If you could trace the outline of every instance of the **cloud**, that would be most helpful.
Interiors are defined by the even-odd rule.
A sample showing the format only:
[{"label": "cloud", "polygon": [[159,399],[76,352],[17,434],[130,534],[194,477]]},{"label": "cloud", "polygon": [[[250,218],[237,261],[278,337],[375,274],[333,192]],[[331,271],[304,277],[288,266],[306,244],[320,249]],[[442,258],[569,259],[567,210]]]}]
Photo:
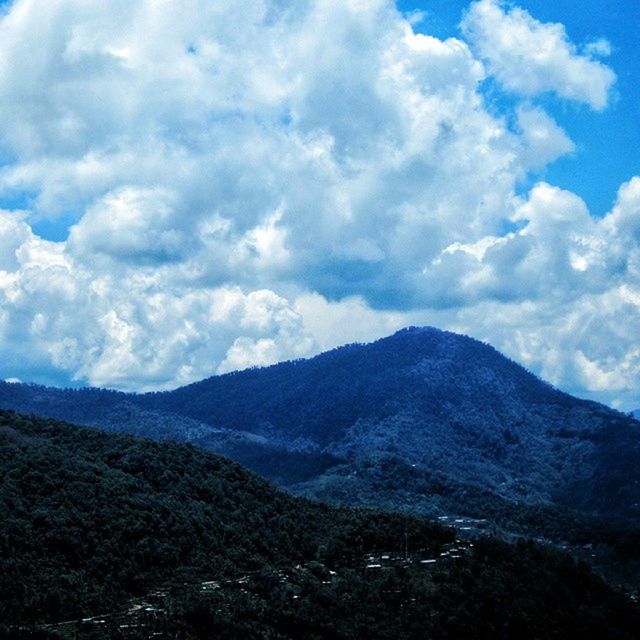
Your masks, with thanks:
[{"label": "cloud", "polygon": [[[433,324],[479,336],[567,389],[625,403],[640,389],[636,341],[640,292],[640,178],[623,185],[613,210],[603,219],[594,218],[578,196],[543,182],[520,194],[529,176],[575,148],[560,125],[530,99],[542,91],[603,108],[614,74],[592,58],[603,46],[579,54],[559,25],[541,25],[524,11],[485,1],[472,5],[464,21],[466,38],[439,39],[416,31],[390,0],[311,0],[301,3],[188,0],[179,4],[141,0],[90,5],[80,0],[53,0],[45,5],[16,0],[0,20],[0,153],[10,160],[0,168],[0,197],[22,196],[29,206],[19,211],[0,211],[0,375],[60,383],[79,382],[131,390],[169,388],[216,373],[310,355],[345,342],[375,339],[407,324]],[[490,75],[526,98],[498,114],[486,106],[481,85]],[[50,243],[30,228],[37,220],[73,218],[67,241]]]},{"label": "cloud", "polygon": [[606,40],[600,40],[587,44],[582,55],[568,38],[564,26],[557,23],[541,23],[520,7],[507,8],[505,3],[499,0],[479,0],[471,4],[462,22],[463,32],[480,56],[487,64],[491,73],[506,89],[525,96],[531,97],[547,92],[553,92],[564,98],[587,104],[598,111],[607,105],[609,91],[615,80],[615,74],[610,68],[593,58],[610,53]]},{"label": "cloud", "polygon": [[611,44],[606,38],[600,38],[593,41],[587,43],[584,47],[584,51],[589,55],[596,57],[606,57],[610,56],[612,52],[612,48]]},{"label": "cloud", "polygon": [[432,278],[450,278],[443,286],[453,289],[465,307],[455,313],[457,326],[502,348],[552,382],[577,393],[629,406],[636,402],[640,372],[640,352],[633,337],[640,328],[640,177],[621,186],[614,208],[602,219],[592,217],[583,202],[574,194],[543,183],[536,185],[527,197],[515,199],[512,219],[523,224],[521,230],[501,236],[488,236],[473,244],[453,244],[446,248]]},{"label": "cloud", "polygon": [[4,211],[0,210],[0,269],[6,273],[14,271],[18,265],[18,261],[16,253],[25,241],[31,237],[31,231],[29,225],[24,221],[26,215],[19,212]]},{"label": "cloud", "polygon": [[95,270],[69,256],[59,254],[59,243],[47,243],[32,236],[19,250],[20,267],[8,278],[0,271],[0,308],[6,313],[6,322],[0,324],[4,359],[14,360],[12,371],[29,380],[36,370],[41,378],[56,371],[68,372],[69,379],[128,390],[146,390],[171,387],[219,372],[256,364],[269,364],[288,357],[308,355],[314,345],[312,338],[304,331],[301,318],[283,298],[268,290],[244,293],[236,286],[211,288],[176,286],[164,271],[156,269],[108,271],[101,265]]},{"label": "cloud", "polygon": [[551,117],[541,109],[529,106],[520,106],[517,111],[518,126],[520,130],[523,146],[522,157],[527,166],[533,169],[544,167],[558,158],[574,151],[575,147],[574,143]]},{"label": "cloud", "polygon": [[104,254],[123,261],[161,263],[179,259],[186,254],[192,244],[181,229],[174,194],[162,188],[138,188],[126,186],[109,193],[89,207],[79,223],[71,229],[68,246],[72,253],[93,256]]}]

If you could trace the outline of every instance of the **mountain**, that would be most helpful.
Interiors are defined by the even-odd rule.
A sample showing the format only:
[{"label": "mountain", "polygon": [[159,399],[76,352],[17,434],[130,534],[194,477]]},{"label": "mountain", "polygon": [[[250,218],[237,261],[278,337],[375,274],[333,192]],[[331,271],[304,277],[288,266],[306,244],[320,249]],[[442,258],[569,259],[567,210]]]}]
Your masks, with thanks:
[{"label": "mountain", "polygon": [[80,638],[206,637],[295,639],[400,638],[477,639],[501,637],[523,639],[568,637],[629,640],[640,636],[639,607],[567,555],[523,540],[514,546],[486,537],[469,544],[455,539],[452,530],[409,516],[362,509],[328,507],[286,494],[228,460],[184,444],[159,443],[0,410],[0,633],[3,637]]},{"label": "mountain", "polygon": [[430,328],[410,328],[370,344],[345,346],[309,359],[218,376],[169,392],[134,395],[94,389],[66,390],[7,383],[0,385],[0,406],[160,439],[176,439],[227,455],[293,492],[333,502],[378,505],[430,516],[462,515],[487,520],[503,530],[583,543],[594,542],[594,521],[614,529],[596,534],[603,539],[637,527],[640,522],[640,422],[604,406],[572,397],[550,386],[488,345],[467,337]]}]

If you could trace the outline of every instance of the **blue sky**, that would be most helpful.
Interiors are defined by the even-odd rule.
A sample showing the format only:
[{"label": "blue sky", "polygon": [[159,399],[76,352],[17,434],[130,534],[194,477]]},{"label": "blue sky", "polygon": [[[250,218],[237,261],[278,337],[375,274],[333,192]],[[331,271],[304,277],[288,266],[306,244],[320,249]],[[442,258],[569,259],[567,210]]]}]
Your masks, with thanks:
[{"label": "blue sky", "polygon": [[431,324],[483,339],[559,387],[627,410],[640,406],[640,222],[638,4],[629,2],[417,2],[385,0],[239,0],[123,1],[89,4],[80,0],[13,1],[0,20],[0,376],[53,384],[95,385],[128,390],[167,389],[217,373],[311,355],[346,342],[371,340],[410,324]]}]

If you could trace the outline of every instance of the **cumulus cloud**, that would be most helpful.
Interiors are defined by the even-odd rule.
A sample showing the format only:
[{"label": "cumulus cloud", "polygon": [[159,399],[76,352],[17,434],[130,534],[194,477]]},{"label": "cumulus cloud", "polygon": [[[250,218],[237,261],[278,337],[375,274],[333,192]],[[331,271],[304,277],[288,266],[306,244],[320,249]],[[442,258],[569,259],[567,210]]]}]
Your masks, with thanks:
[{"label": "cumulus cloud", "polygon": [[[88,383],[130,390],[169,388],[216,373],[310,355],[345,342],[372,340],[407,324],[433,324],[485,338],[560,386],[625,403],[639,388],[636,340],[640,304],[640,178],[623,185],[613,211],[596,220],[576,195],[542,182],[518,196],[524,179],[575,148],[567,133],[531,99],[546,90],[602,109],[614,74],[592,56],[606,54],[604,43],[587,45],[580,54],[559,25],[543,25],[523,11],[486,0],[473,4],[464,20],[465,39],[440,39],[413,31],[417,16],[401,16],[391,0],[318,0],[289,4],[275,0],[87,3],[80,0],[14,1],[0,20],[0,152],[10,160],[0,168],[0,198],[22,196],[29,208],[0,212],[0,375],[30,380]],[[496,114],[483,102],[482,83],[490,75],[525,98],[511,110]],[[36,219],[74,218],[66,242],[51,242],[37,236],[30,227]]]},{"label": "cumulus cloud", "polygon": [[56,370],[69,372],[69,378],[129,390],[146,390],[170,387],[215,373],[257,364],[267,364],[290,357],[308,355],[313,345],[313,339],[305,332],[300,315],[294,311],[285,299],[268,290],[259,290],[245,293],[236,286],[213,288],[173,287],[162,270],[96,271],[59,252],[59,243],[47,243],[32,236],[18,250],[20,267],[8,277],[6,272],[0,272],[0,306],[8,316],[2,336],[2,349],[5,354],[23,354],[23,362],[14,362],[14,371],[30,373],[39,367],[44,373]]},{"label": "cumulus cloud", "polygon": [[587,43],[584,47],[584,51],[588,54],[594,56],[601,57],[605,57],[610,56],[612,52],[612,48],[611,44],[606,38],[600,38],[593,41]]},{"label": "cumulus cloud", "polygon": [[568,38],[564,26],[557,23],[541,23],[524,10],[517,7],[510,8],[500,0],[478,0],[471,5],[462,23],[463,31],[482,60],[486,61],[490,71],[508,90],[527,96],[534,96],[547,92],[553,92],[564,98],[587,104],[598,111],[607,105],[609,91],[615,79],[614,71],[593,57],[609,54],[610,49],[606,40],[600,40],[587,44],[582,54]]},{"label": "cumulus cloud", "polygon": [[168,261],[177,260],[186,254],[192,243],[181,229],[174,195],[161,187],[147,188],[123,187],[107,194],[89,207],[79,223],[71,229],[68,246],[72,253],[94,256],[104,254],[122,261],[162,263]]},{"label": "cumulus cloud", "polygon": [[517,111],[518,126],[521,133],[523,148],[522,158],[531,169],[544,167],[558,158],[574,151],[575,145],[558,124],[542,109],[529,106],[520,106]]},{"label": "cumulus cloud", "polygon": [[640,247],[638,229],[640,222],[640,178],[636,177],[621,187],[613,210],[602,219],[591,217],[585,204],[574,194],[543,183],[533,188],[527,198],[515,198],[512,219],[524,225],[519,231],[500,236],[488,236],[472,244],[456,243],[446,248],[432,277],[443,278],[455,274],[445,285],[455,290],[461,301],[473,302],[455,313],[457,327],[500,346],[510,354],[554,383],[579,394],[589,395],[625,406],[633,406],[637,401],[640,354],[633,337],[640,328]]}]

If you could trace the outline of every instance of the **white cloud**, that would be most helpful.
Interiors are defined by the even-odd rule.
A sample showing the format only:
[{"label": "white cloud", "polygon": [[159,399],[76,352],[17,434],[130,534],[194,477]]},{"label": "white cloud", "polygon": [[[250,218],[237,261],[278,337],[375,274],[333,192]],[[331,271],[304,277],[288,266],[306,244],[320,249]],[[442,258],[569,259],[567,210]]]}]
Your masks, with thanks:
[{"label": "white cloud", "polygon": [[5,211],[0,210],[0,272],[9,272],[13,271],[17,268],[18,264],[16,253],[23,243],[32,236],[29,225],[23,220],[27,217],[26,213]]},{"label": "white cloud", "polygon": [[473,244],[454,244],[447,247],[429,277],[450,278],[442,285],[452,289],[467,306],[454,314],[457,326],[498,346],[554,383],[578,393],[600,392],[594,396],[626,407],[636,404],[640,377],[640,355],[635,337],[640,329],[640,177],[622,186],[613,210],[602,219],[592,218],[583,202],[573,194],[543,183],[536,186],[526,199],[515,199],[513,218],[524,225],[520,230],[500,237],[488,236]]},{"label": "white cloud", "polygon": [[510,8],[500,0],[479,0],[471,5],[462,22],[463,31],[481,58],[488,64],[490,72],[509,90],[527,96],[534,96],[547,92],[555,92],[561,97],[585,103],[598,111],[607,105],[609,91],[615,79],[615,74],[609,67],[594,59],[592,55],[605,55],[609,51],[604,40],[589,43],[582,55],[568,38],[564,26],[557,23],[541,23],[524,10],[517,7]]},{"label": "white cloud", "polygon": [[95,256],[105,254],[123,261],[148,261],[159,263],[178,259],[184,255],[193,244],[181,229],[174,194],[161,187],[141,189],[129,186],[124,186],[114,192],[108,193],[88,209],[80,222],[71,229],[68,246],[72,253]]},{"label": "white cloud", "polygon": [[[468,42],[416,33],[390,0],[311,0],[307,2],[188,0],[180,4],[147,0],[94,4],[76,0],[53,0],[45,4],[16,0],[0,23],[0,147],[13,161],[0,168],[0,195],[33,194],[32,211],[0,211],[0,374],[24,379],[73,380],[132,390],[168,388],[223,371],[309,355],[345,342],[375,339],[407,324],[429,323],[478,335],[562,386],[624,403],[640,390],[635,347],[640,293],[640,178],[623,185],[612,213],[598,221],[576,195],[541,182],[525,196],[515,196],[524,177],[574,149],[574,144],[548,113],[526,101],[499,116],[487,109],[479,87],[488,74],[528,97],[551,89],[563,97],[602,107],[614,75],[592,58],[603,46],[579,54],[559,25],[541,25],[523,11],[484,1],[473,5],[465,21]],[[67,242],[49,242],[33,234],[33,221],[62,214],[76,216]]]},{"label": "white cloud", "polygon": [[427,11],[415,9],[404,14],[408,22],[413,26],[418,25],[426,20],[429,14]]},{"label": "white cloud", "polygon": [[344,298],[339,301],[329,301],[318,293],[299,295],[295,301],[295,309],[302,319],[304,328],[316,340],[315,348],[325,351],[347,343],[362,342],[369,342],[397,331],[408,323],[408,317],[406,313],[373,310],[361,297]]},{"label": "white cloud", "polygon": [[600,38],[593,41],[589,42],[585,45],[584,49],[586,53],[593,56],[606,57],[610,56],[612,52],[612,47],[610,42],[604,38]]},{"label": "white cloud", "polygon": [[522,106],[517,111],[518,122],[524,147],[522,156],[528,167],[534,169],[544,167],[558,158],[574,151],[575,145],[553,119],[546,113],[542,109]]},{"label": "white cloud", "polygon": [[[24,260],[11,281],[5,282],[0,278],[0,306],[8,315],[1,342],[3,353],[9,356],[25,351],[27,355],[21,365],[28,374],[41,367],[40,375],[52,370],[67,371],[70,379],[88,380],[91,384],[131,390],[165,388],[185,383],[222,371],[251,364],[268,364],[287,357],[307,355],[313,349],[313,340],[303,329],[301,318],[283,298],[270,291],[242,292],[238,287],[190,288],[183,281],[178,288],[162,270],[139,267],[111,272],[98,265],[97,273],[70,255],[63,261],[41,259],[36,266],[32,260],[35,244],[40,257],[49,249],[55,258],[59,243],[46,243],[48,247],[37,247],[44,242],[32,237],[18,251]],[[252,344],[264,345],[260,351],[250,350]]]}]

